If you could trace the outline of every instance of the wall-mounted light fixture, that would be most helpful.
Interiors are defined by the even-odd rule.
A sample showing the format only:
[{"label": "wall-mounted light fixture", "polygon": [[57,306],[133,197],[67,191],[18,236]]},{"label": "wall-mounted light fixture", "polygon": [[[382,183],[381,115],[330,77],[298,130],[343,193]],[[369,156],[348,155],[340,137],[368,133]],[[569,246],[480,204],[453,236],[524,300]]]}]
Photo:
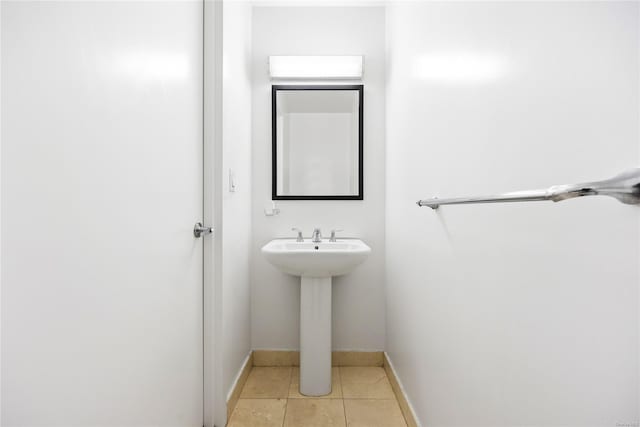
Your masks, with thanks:
[{"label": "wall-mounted light fixture", "polygon": [[345,80],[361,79],[363,74],[363,56],[269,56],[269,69],[271,78],[276,79],[321,80],[325,79],[336,80]]}]

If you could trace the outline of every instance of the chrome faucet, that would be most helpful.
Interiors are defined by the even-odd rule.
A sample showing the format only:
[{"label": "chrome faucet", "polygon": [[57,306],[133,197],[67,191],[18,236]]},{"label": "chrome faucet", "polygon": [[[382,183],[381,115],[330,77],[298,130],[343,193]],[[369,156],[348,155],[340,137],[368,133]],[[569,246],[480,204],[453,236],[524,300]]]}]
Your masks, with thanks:
[{"label": "chrome faucet", "polygon": [[320,228],[315,228],[312,235],[312,242],[315,243],[321,243],[322,241],[322,236]]}]

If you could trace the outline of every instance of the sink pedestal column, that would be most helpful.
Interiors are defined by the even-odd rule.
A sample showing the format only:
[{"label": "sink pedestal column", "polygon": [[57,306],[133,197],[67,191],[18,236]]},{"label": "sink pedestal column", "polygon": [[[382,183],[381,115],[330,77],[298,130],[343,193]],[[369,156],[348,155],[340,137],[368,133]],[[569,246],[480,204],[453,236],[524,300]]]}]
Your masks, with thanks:
[{"label": "sink pedestal column", "polygon": [[307,396],[320,396],[329,394],[331,390],[331,308],[331,277],[303,277],[301,279],[300,342],[300,393]]}]

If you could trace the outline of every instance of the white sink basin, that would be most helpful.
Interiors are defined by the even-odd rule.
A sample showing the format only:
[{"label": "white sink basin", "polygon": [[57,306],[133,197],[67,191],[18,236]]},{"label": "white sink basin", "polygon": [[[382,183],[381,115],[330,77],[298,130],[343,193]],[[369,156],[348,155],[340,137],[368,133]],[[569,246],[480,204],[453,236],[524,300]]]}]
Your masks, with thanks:
[{"label": "white sink basin", "polygon": [[329,242],[325,240],[320,243],[313,243],[308,240],[304,242],[298,242],[294,239],[277,239],[269,242],[261,249],[268,261],[282,271],[292,275],[310,277],[324,277],[342,275],[351,272],[355,267],[366,259],[371,250],[364,242],[358,239],[342,239],[336,242]]},{"label": "white sink basin", "polygon": [[277,239],[269,242],[261,250],[268,261],[283,272],[301,277],[300,310],[300,393],[309,396],[322,396],[331,393],[331,306],[332,276],[347,274],[366,259],[372,249],[359,239],[341,239],[336,242],[323,241],[319,243],[313,243],[309,240],[298,242],[294,239]]}]

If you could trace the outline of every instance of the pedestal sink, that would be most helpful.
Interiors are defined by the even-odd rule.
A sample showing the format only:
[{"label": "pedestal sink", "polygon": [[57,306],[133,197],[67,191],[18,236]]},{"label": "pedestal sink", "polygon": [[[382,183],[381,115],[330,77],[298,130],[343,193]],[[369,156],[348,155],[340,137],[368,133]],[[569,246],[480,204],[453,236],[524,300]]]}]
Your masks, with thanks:
[{"label": "pedestal sink", "polygon": [[331,393],[331,287],[332,277],[348,273],[365,260],[371,250],[363,241],[356,239],[341,239],[335,242],[324,240],[318,244],[310,241],[299,242],[294,239],[276,239],[269,242],[262,248],[262,252],[268,261],[285,273],[301,277],[300,334],[300,393],[309,396],[321,396]]}]

